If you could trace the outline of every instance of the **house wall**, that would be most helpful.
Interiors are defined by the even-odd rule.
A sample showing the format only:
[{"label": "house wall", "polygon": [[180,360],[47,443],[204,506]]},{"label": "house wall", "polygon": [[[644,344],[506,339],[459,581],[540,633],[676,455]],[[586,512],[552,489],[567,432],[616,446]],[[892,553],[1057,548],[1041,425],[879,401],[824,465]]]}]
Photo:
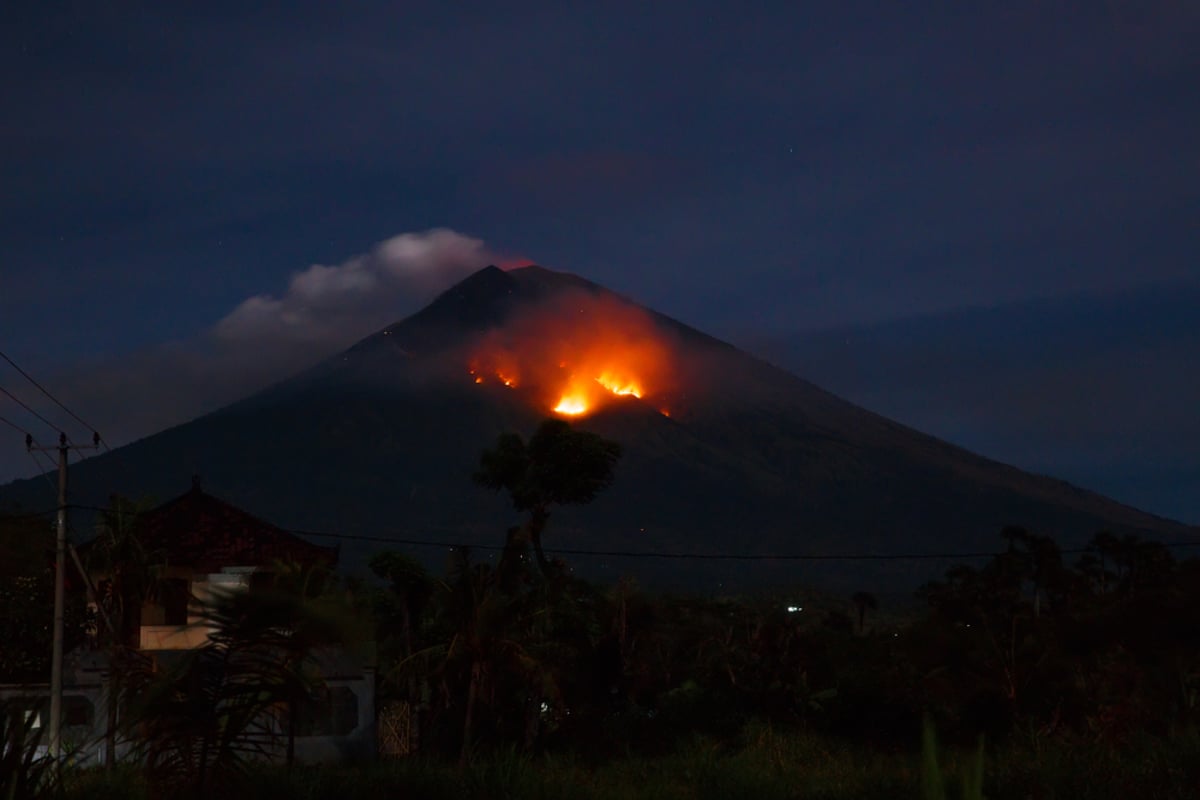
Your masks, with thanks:
[{"label": "house wall", "polygon": [[233,591],[242,591],[248,589],[250,576],[255,570],[249,567],[233,567],[218,573],[196,574],[185,568],[176,567],[169,569],[165,577],[188,580],[188,590],[193,600],[189,605],[186,625],[166,625],[163,606],[149,602],[142,608],[139,647],[145,650],[170,650],[191,649],[205,645],[209,632],[199,611],[215,594]]},{"label": "house wall", "polygon": [[[374,759],[377,755],[375,692],[376,682],[373,648],[370,654],[353,655],[341,650],[325,652],[318,659],[318,671],[325,676],[324,683],[329,691],[344,690],[353,694],[356,714],[354,726],[348,730],[296,737],[294,744],[295,759],[301,763],[336,763]],[[216,573],[197,573],[192,567],[172,566],[163,573],[163,578],[188,580],[188,589],[192,598],[185,625],[165,625],[166,609],[157,603],[147,603],[142,607],[138,646],[145,651],[177,651],[201,647],[208,641],[209,631],[199,611],[216,593],[249,589],[254,567],[227,567]],[[103,764],[105,755],[105,734],[107,729],[106,662],[103,652],[93,651],[89,656],[98,664],[86,675],[80,670],[67,677],[63,695],[83,697],[91,706],[91,724],[64,731],[64,739],[77,762],[83,764]],[[48,687],[0,687],[0,697],[24,695],[32,691],[48,701]],[[272,748],[271,760],[283,761],[286,757],[286,733],[278,729],[278,746]],[[130,742],[118,742],[116,749],[117,760],[129,759],[135,750]]]},{"label": "house wall", "polygon": [[353,729],[341,735],[297,736],[294,744],[296,760],[301,763],[323,764],[371,760],[377,757],[378,749],[376,733],[375,702],[375,670],[364,670],[362,676],[354,679],[328,679],[325,684],[330,691],[341,687],[354,693],[357,703],[357,724]]},{"label": "house wall", "polygon": [[[71,763],[81,766],[102,765],[105,761],[105,736],[108,727],[107,706],[105,690],[107,676],[93,659],[93,664],[68,670],[64,676],[62,741],[63,751]],[[41,731],[42,741],[38,749],[43,756],[47,751],[46,733],[47,717],[50,704],[50,690],[47,684],[25,685],[0,685],[0,703],[13,703],[16,708],[27,709],[39,714],[35,724]],[[122,743],[117,748],[119,758],[129,751],[129,744]]]},{"label": "house wall", "polygon": [[173,650],[192,649],[202,646],[207,642],[209,635],[208,627],[191,626],[143,625],[140,629],[139,648],[143,650]]},{"label": "house wall", "polygon": [[[330,764],[369,760],[377,757],[375,702],[375,669],[365,667],[355,674],[327,678],[324,683],[330,691],[342,689],[353,693],[356,712],[355,727],[343,732],[296,737],[294,745],[296,762],[311,764]],[[86,704],[87,712],[77,725],[65,724],[62,732],[64,751],[72,763],[82,766],[97,766],[105,763],[107,720],[107,671],[100,663],[101,654],[93,654],[93,666],[71,670],[64,676],[64,695],[65,723],[69,723],[77,705]],[[0,685],[0,701],[17,700],[21,707],[40,710],[42,727],[49,707],[49,687],[45,684],[35,685]],[[286,759],[286,731],[276,725],[278,737],[269,759],[281,763]],[[122,761],[133,757],[135,750],[133,743],[119,739],[115,745],[116,759]]]}]

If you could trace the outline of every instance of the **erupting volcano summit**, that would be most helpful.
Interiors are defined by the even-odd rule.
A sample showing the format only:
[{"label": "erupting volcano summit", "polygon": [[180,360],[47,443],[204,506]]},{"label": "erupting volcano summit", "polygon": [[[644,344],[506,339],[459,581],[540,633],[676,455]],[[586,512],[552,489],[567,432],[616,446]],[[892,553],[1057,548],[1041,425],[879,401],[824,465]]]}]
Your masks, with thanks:
[{"label": "erupting volcano summit", "polygon": [[[614,485],[589,505],[554,510],[548,549],[663,550],[703,553],[939,552],[993,550],[1001,527],[1012,523],[1055,536],[1063,546],[1082,542],[1101,529],[1179,539],[1195,535],[1187,528],[1081,489],[989,460],[871,413],[707,335],[570,274],[530,266],[506,272],[489,266],[445,292],[427,307],[294,378],[224,409],[72,467],[73,493],[80,505],[102,505],[111,494],[172,496],[191,474],[201,474],[231,502],[292,528],[362,535],[343,541],[343,564],[384,546],[387,538],[496,546],[516,519],[506,500],[471,483],[481,452],[506,430],[530,434],[544,417],[558,414],[623,445]],[[819,579],[811,562],[585,558],[576,554],[569,561],[582,571],[609,578],[629,574],[705,584]],[[936,576],[944,566],[934,562],[879,562],[879,571],[866,575],[867,561],[839,565],[852,587],[907,585]],[[5,490],[14,501],[43,489],[30,481]],[[440,569],[445,548],[415,551]]]},{"label": "erupting volcano summit", "polygon": [[542,305],[518,313],[501,326],[488,332],[470,353],[468,373],[477,385],[493,380],[511,389],[526,388],[533,402],[548,411],[571,417],[581,417],[594,413],[620,397],[635,398],[654,405],[666,414],[665,404],[676,379],[672,366],[678,362],[670,336],[645,311],[607,295],[579,291],[568,292]]}]

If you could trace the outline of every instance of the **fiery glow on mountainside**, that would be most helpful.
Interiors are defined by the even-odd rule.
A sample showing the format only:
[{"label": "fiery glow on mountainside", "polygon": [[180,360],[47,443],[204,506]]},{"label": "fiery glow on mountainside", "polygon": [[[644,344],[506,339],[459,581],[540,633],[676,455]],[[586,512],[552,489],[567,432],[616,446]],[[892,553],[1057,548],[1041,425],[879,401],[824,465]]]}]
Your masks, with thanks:
[{"label": "fiery glow on mountainside", "polygon": [[643,392],[639,384],[636,380],[619,377],[614,376],[612,372],[606,372],[596,379],[599,384],[614,394],[619,395],[631,395],[638,398],[643,397]]},{"label": "fiery glow on mountainside", "polygon": [[608,297],[572,296],[556,304],[525,315],[501,329],[494,329],[484,336],[470,358],[469,371],[477,384],[496,381],[511,388],[522,387],[533,401],[558,414],[575,417],[585,415],[623,398],[628,400],[658,397],[669,391],[675,382],[670,343],[646,312]]},{"label": "fiery glow on mountainside", "polygon": [[518,374],[512,361],[506,361],[506,366],[500,367],[493,365],[486,367],[482,366],[479,359],[473,359],[468,370],[475,384],[483,384],[492,380],[509,388],[516,388],[518,384]]},{"label": "fiery glow on mountainside", "polygon": [[587,412],[589,408],[589,404],[585,397],[575,394],[569,392],[563,396],[553,410],[557,413],[574,416],[581,415]]}]

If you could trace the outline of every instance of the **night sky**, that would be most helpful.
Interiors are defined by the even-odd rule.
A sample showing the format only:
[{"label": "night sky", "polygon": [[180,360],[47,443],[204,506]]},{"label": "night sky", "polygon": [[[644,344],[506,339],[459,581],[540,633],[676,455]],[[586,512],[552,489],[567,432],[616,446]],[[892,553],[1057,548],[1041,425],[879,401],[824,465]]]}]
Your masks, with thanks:
[{"label": "night sky", "polygon": [[[955,4],[653,3],[368,4],[292,3],[286,13],[248,11],[246,2],[148,5],[9,4],[0,32],[0,346],[118,444],[231,401],[411,312],[452,281],[489,262],[540,264],[577,273],[781,364],[851,400],[987,455],[1074,481],[1158,513],[1200,523],[1200,3],[1183,0],[1016,2]],[[19,435],[0,429],[0,480],[32,472]],[[0,397],[0,414],[51,439],[46,428]],[[2,368],[0,385],[36,400],[14,372]]]}]

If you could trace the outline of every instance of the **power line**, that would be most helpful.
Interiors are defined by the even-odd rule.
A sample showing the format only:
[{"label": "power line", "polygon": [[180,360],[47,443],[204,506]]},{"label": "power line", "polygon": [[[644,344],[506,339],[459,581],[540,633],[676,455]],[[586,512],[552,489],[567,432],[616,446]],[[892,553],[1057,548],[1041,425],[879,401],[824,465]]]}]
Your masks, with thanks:
[{"label": "power line", "polygon": [[48,469],[44,467],[39,457],[40,451],[31,448],[27,448],[27,452],[38,470],[38,474],[45,479],[53,492],[57,494],[57,487],[49,475],[56,470],[52,460]]},{"label": "power line", "polygon": [[22,520],[48,516],[56,513],[58,509],[48,509],[43,511],[31,512],[20,512],[20,513],[0,511],[0,522],[15,520]]},{"label": "power line", "polygon": [[0,351],[0,357],[4,360],[43,394],[88,431],[96,431],[96,429],[81,418],[53,395],[41,384],[15,362],[12,358],[2,351]]},{"label": "power line", "polygon": [[[918,553],[914,552],[884,554],[876,553],[787,553],[765,554],[735,553],[694,553],[675,551],[596,550],[569,548],[546,548],[546,552],[562,555],[626,558],[648,558],[670,560],[782,561],[874,561],[980,559],[1005,555],[1008,551],[971,551]],[[338,533],[303,529],[282,529],[289,533],[303,536],[420,547],[430,547],[446,549],[465,548],[487,551],[504,551],[506,545],[468,543],[453,541],[375,535]],[[1170,542],[1153,542],[1167,548],[1200,547],[1200,540]],[[1090,546],[1069,548],[1060,548],[1059,553],[1063,555],[1081,554],[1094,551]],[[95,506],[72,505],[71,508],[101,512],[109,509]]]},{"label": "power line", "polygon": [[[810,553],[804,554],[694,553],[674,551],[599,550],[566,548],[546,548],[546,552],[564,555],[624,558],[648,558],[674,560],[778,561],[876,561],[899,560],[940,560],[988,558],[1004,555],[1008,551],[990,551],[880,554],[874,553]],[[341,534],[288,528],[289,533],[306,536],[416,546],[447,548],[466,547],[479,550],[502,551],[506,546],[363,535]],[[1199,541],[1157,543],[1169,548],[1200,547]],[[1093,551],[1090,547],[1060,548],[1062,555],[1079,554]]]},{"label": "power line", "polygon": [[0,416],[0,423],[3,423],[23,434],[31,438],[31,433],[22,427],[2,416]]},{"label": "power line", "polygon": [[4,387],[0,385],[0,393],[4,394],[23,408],[28,412],[58,433],[66,433],[61,428],[43,416]]}]

